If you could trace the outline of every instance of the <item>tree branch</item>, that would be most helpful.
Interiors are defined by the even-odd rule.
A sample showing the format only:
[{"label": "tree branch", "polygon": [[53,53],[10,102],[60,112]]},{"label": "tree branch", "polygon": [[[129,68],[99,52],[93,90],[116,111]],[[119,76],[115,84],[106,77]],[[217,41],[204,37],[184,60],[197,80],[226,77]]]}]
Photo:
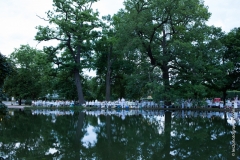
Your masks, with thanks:
[{"label": "tree branch", "polygon": [[43,18],[37,15],[36,16],[45,21],[50,22],[50,20]]}]

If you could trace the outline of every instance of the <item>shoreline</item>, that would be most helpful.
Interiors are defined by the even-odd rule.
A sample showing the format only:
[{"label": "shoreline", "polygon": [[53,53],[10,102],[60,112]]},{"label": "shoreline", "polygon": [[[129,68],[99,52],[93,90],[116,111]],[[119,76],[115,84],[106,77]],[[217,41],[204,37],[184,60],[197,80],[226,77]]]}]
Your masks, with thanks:
[{"label": "shoreline", "polygon": [[[11,104],[11,102],[5,102],[7,101],[3,102],[8,108],[9,109],[43,109],[77,109],[83,109],[92,110],[92,109],[96,110],[101,109],[101,110],[108,109],[123,110],[121,109],[138,110],[167,110],[172,111],[176,110],[191,111],[219,111],[221,112],[226,111],[228,112],[233,110],[233,108],[210,108],[206,107],[188,108],[150,108],[146,107],[138,108],[108,108],[90,107],[77,106],[71,107],[67,106],[55,107],[47,107],[39,106],[41,107],[31,106],[23,105]],[[240,111],[240,108],[234,108],[235,112],[236,112]]]}]

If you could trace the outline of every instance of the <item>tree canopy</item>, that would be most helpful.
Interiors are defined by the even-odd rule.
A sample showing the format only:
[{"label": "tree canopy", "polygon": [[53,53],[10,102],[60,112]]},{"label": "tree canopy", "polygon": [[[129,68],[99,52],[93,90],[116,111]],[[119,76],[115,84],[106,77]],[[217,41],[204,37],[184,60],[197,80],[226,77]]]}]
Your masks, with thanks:
[{"label": "tree canopy", "polygon": [[7,57],[6,57],[0,53],[0,86],[1,88],[4,83],[5,78],[10,74],[13,70],[11,63],[7,60]]},{"label": "tree canopy", "polygon": [[[239,28],[234,28],[230,33],[225,33],[219,28],[205,24],[211,14],[202,0],[153,0],[149,1],[139,0],[126,0],[122,9],[112,16],[106,15],[100,20],[98,11],[92,10],[92,4],[98,0],[53,0],[53,10],[46,12],[46,17],[38,17],[48,22],[49,26],[38,26],[35,38],[38,42],[55,40],[59,42],[56,46],[45,46],[42,51],[33,49],[29,46],[22,46],[11,55],[10,59],[15,65],[15,74],[6,80],[5,85],[10,94],[24,98],[36,98],[47,94],[57,93],[61,98],[78,100],[81,105],[87,100],[112,100],[124,97],[133,100],[139,100],[150,95],[157,101],[164,100],[166,105],[170,105],[174,99],[186,98],[202,99],[206,97],[221,96],[225,99],[228,90],[239,90],[239,45]],[[84,76],[84,70],[96,70],[96,77]],[[13,88],[25,89],[26,93],[20,93],[20,90],[13,92]],[[13,84],[20,84],[14,88]]]},{"label": "tree canopy", "polygon": [[[94,12],[92,8],[92,4],[98,0],[68,0],[64,1],[60,0],[53,0],[53,11],[47,11],[47,19],[41,18],[47,21],[54,27],[48,26],[45,27],[41,26],[37,27],[38,31],[35,37],[36,40],[40,42],[43,41],[56,40],[60,43],[55,47],[45,47],[44,51],[52,57],[58,60],[56,63],[62,66],[69,67],[74,77],[75,83],[77,90],[79,103],[81,104],[85,102],[82,89],[82,83],[80,75],[78,75],[82,73],[82,69],[86,68],[90,68],[91,63],[92,51],[92,45],[94,41],[98,36],[98,32],[96,30],[100,25],[98,18],[98,12]],[[67,62],[61,55],[65,55],[64,57],[68,58]]]},{"label": "tree canopy", "polygon": [[6,57],[1,54],[1,51],[0,54],[0,103],[2,102],[3,92],[2,85],[3,87],[4,81],[8,75],[10,75],[13,71],[13,67],[9,61],[8,61]]},{"label": "tree canopy", "polygon": [[19,49],[15,49],[15,50],[10,56],[11,63],[14,65],[14,73],[7,77],[7,78],[4,84],[4,88],[7,94],[16,98],[20,100],[23,99],[38,99],[38,98],[46,95],[49,91],[50,82],[48,77],[48,73],[51,69],[52,65],[47,60],[47,56],[43,52],[30,47],[29,45],[21,45]]}]

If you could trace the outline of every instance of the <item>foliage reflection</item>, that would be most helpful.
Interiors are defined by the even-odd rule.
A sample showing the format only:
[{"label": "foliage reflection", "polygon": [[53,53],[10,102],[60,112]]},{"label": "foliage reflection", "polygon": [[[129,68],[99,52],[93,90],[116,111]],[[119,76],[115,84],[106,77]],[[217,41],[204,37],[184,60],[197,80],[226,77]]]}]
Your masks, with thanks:
[{"label": "foliage reflection", "polygon": [[[113,159],[117,160],[128,159],[132,160],[139,159],[230,159],[234,158],[231,153],[232,149],[232,125],[228,122],[231,118],[231,113],[223,112],[210,112],[200,111],[196,112],[190,111],[179,111],[171,112],[143,110],[118,110],[72,111],[15,111],[9,116],[0,116],[0,145],[1,149],[0,156],[4,156],[10,159],[39,159],[43,158],[48,159]],[[239,138],[239,121],[237,121],[235,131],[236,154],[235,157],[240,156]],[[237,120],[239,118],[237,113]]]}]

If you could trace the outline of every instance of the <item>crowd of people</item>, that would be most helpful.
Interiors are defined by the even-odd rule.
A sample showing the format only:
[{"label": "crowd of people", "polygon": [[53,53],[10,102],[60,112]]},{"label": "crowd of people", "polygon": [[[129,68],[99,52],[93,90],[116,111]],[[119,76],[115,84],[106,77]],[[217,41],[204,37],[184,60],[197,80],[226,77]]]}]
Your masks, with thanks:
[{"label": "crowd of people", "polygon": [[216,107],[225,108],[229,108],[233,107],[236,108],[240,107],[240,101],[238,100],[238,96],[234,97],[231,101],[231,99],[227,99],[225,103],[225,106],[224,104],[223,100],[222,102],[220,98],[208,99],[207,98],[206,102],[209,108],[210,107]]},{"label": "crowd of people", "polygon": [[[240,107],[240,101],[239,101],[237,96],[231,101],[232,100],[227,100],[225,104],[225,106],[222,100],[220,98],[208,99],[205,100],[203,104],[198,103],[198,102],[191,99],[183,100],[181,100],[176,103],[172,103],[172,105],[170,106],[164,106],[163,100],[158,103],[157,103],[152,100],[142,100],[138,101],[126,100],[123,98],[119,99],[115,101],[99,101],[97,100],[87,101],[82,105],[85,107],[109,108],[166,108],[171,107],[182,108],[203,107],[214,107],[223,108],[227,107],[227,108],[231,107],[235,107],[236,108]],[[32,101],[32,106],[42,106],[51,107],[70,106],[74,106],[74,103],[75,104],[73,100],[54,100],[50,101],[46,100],[35,100],[37,101]]]},{"label": "crowd of people", "polygon": [[88,101],[83,105],[86,107],[90,107],[107,108],[133,108],[150,107],[152,108],[159,107],[159,104],[158,104],[153,101],[130,101],[126,100],[123,98],[119,99],[115,101],[100,101],[96,100],[92,101]]},{"label": "crowd of people", "polygon": [[37,101],[32,101],[32,106],[40,106],[53,107],[68,106],[72,106],[74,105],[74,101],[72,100],[65,100],[67,101],[61,100],[51,100],[53,101],[45,100],[35,100]]}]

